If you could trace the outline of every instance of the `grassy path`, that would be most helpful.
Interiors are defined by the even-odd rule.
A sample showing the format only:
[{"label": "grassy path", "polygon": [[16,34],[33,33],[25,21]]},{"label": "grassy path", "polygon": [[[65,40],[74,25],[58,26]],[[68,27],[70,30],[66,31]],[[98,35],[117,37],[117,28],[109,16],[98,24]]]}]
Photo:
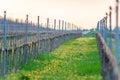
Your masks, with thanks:
[{"label": "grassy path", "polygon": [[38,60],[31,61],[21,67],[23,68],[15,74],[12,74],[12,73],[4,80],[102,80],[101,75],[101,70],[99,57],[98,53],[97,46],[95,39],[96,38],[91,37],[87,38],[82,37],[84,38],[80,38],[66,42],[57,49],[49,54],[41,54],[38,56]]}]

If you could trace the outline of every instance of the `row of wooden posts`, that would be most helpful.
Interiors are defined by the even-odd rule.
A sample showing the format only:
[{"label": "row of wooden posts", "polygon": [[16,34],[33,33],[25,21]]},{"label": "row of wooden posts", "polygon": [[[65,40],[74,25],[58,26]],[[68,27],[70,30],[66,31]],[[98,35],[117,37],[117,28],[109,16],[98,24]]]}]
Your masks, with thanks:
[{"label": "row of wooden posts", "polygon": [[[7,73],[14,72],[20,69],[22,64],[25,63],[26,63],[31,60],[37,59],[38,54],[48,53],[52,51],[56,48],[58,47],[64,42],[68,40],[77,38],[81,36],[81,30],[75,27],[76,28],[69,29],[70,25],[65,25],[67,24],[61,26],[59,21],[59,27],[57,30],[56,25],[56,20],[54,20],[54,29],[51,29],[49,26],[49,18],[47,18],[46,23],[47,21],[47,25],[43,30],[43,27],[39,25],[39,19],[40,17],[38,15],[38,24],[33,26],[32,27],[33,31],[31,30],[29,30],[29,25],[30,27],[28,20],[28,14],[26,17],[25,23],[21,23],[10,21],[8,25],[8,21],[6,17],[6,10],[4,13],[4,18],[0,20],[0,39],[0,74],[1,76],[5,76]],[[16,23],[16,25],[12,26],[10,25],[13,24]],[[60,30],[60,27],[62,27],[62,30]],[[73,25],[72,27],[74,27]]]},{"label": "row of wooden posts", "polygon": [[[102,19],[98,21],[97,26],[97,38],[101,38],[98,41],[98,45],[101,59],[102,61],[102,65],[103,79],[106,80],[120,80],[119,68],[120,66],[120,46],[119,42],[120,40],[119,23],[118,25],[119,21],[119,0],[116,0],[115,11],[116,9],[115,15],[115,19],[117,20],[114,20],[112,19],[113,15],[112,8],[110,5],[109,9],[109,13],[106,13],[106,16],[102,18]],[[115,29],[112,24],[112,23],[116,23]]]}]

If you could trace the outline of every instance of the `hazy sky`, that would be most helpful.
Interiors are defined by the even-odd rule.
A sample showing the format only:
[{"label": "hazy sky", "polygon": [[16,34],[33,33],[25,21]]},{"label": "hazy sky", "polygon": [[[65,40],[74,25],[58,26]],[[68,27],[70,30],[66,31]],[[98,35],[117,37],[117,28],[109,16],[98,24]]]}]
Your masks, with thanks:
[{"label": "hazy sky", "polygon": [[108,11],[108,9],[109,5],[113,5],[115,0],[0,0],[0,13],[1,17],[3,15],[3,11],[5,10],[7,11],[7,15],[14,18],[25,18],[25,15],[28,14],[31,16],[35,17],[36,16],[48,17],[52,19],[57,18],[55,19],[60,19],[65,20],[69,22],[71,22],[75,24],[84,28],[96,27],[96,22],[104,16],[106,11]]}]

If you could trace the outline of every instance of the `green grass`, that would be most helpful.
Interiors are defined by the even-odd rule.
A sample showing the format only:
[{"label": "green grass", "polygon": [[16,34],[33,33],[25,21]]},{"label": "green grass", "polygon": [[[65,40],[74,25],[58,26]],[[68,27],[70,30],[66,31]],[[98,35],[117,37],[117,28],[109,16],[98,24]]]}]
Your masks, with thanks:
[{"label": "green grass", "polygon": [[8,80],[102,80],[101,73],[101,66],[98,53],[97,46],[95,38],[91,37],[87,38],[88,37],[81,37],[83,38],[74,39],[76,40],[71,40],[66,42],[57,49],[49,54],[41,54],[39,55],[37,60],[31,61],[26,64],[22,65],[22,69],[16,73],[12,73],[10,74],[5,78],[3,79]]}]

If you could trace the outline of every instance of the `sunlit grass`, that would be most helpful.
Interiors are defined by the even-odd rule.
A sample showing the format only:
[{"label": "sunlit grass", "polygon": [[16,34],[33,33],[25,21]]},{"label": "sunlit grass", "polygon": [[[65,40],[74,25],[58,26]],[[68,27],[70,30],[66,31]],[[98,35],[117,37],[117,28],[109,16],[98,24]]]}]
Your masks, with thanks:
[{"label": "sunlit grass", "polygon": [[87,38],[88,37],[83,37],[81,38],[80,38],[66,42],[57,49],[49,54],[41,54],[39,55],[37,60],[31,61],[26,64],[22,65],[22,69],[15,74],[15,73],[8,74],[10,75],[6,77],[5,80],[102,80],[101,75],[101,66],[98,53],[97,46],[95,38],[91,37]]}]

